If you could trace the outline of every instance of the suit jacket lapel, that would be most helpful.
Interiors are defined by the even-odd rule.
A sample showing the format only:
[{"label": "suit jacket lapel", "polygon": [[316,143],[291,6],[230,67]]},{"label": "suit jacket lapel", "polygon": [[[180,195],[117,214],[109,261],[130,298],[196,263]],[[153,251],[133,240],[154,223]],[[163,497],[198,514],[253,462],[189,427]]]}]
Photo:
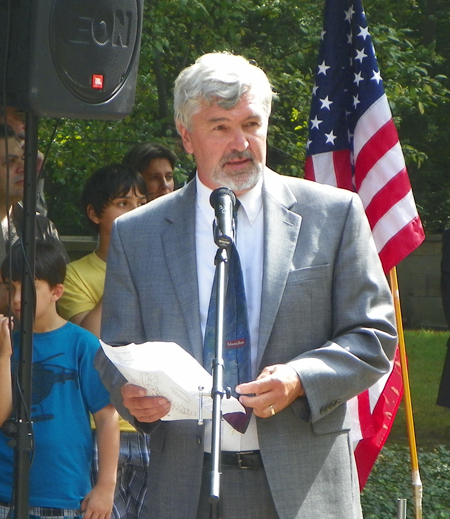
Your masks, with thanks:
[{"label": "suit jacket lapel", "polygon": [[196,258],[195,237],[196,193],[195,182],[191,182],[184,188],[183,192],[166,216],[166,220],[169,224],[167,230],[162,236],[163,248],[170,277],[183,314],[190,341],[190,353],[202,364],[203,358],[198,289]]},{"label": "suit jacket lapel", "polygon": [[283,177],[276,174],[266,168],[263,190],[264,224],[264,258],[262,296],[260,317],[259,340],[257,359],[257,365],[259,365],[271,333],[281,300],[297,243],[301,224],[301,216],[289,210],[297,200],[289,188],[283,181]]},{"label": "suit jacket lapel", "polygon": [[[263,190],[264,220],[264,255],[263,280],[257,365],[259,365],[271,333],[285,287],[287,277],[297,243],[301,222],[301,216],[288,210],[297,201],[291,191],[284,183],[282,177],[266,169]],[[202,364],[203,360],[203,350],[200,319],[195,241],[195,233],[196,195],[195,182],[190,182],[183,193],[166,216],[169,225],[162,237],[164,253],[171,280],[181,308],[189,335],[191,349],[190,353]]]}]

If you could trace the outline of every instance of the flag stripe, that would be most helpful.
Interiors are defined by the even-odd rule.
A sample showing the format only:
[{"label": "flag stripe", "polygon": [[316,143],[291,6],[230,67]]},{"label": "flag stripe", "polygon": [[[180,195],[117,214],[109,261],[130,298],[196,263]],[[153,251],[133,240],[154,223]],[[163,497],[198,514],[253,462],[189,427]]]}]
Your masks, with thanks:
[{"label": "flag stripe", "polygon": [[384,93],[379,99],[375,100],[371,106],[361,115],[355,127],[354,139],[353,144],[353,148],[355,159],[357,159],[361,150],[372,137],[376,133],[391,120],[392,117],[387,99]]},{"label": "flag stripe", "polygon": [[393,420],[400,404],[403,392],[401,368],[398,349],[397,350],[392,370],[382,392],[376,402],[371,417],[377,434],[363,438],[356,447],[355,452],[355,456],[357,463],[359,480],[361,490],[365,486],[371,470],[391,430],[394,420]]},{"label": "flag stripe", "polygon": [[405,168],[405,164],[396,129],[392,120],[390,120],[375,134],[362,149],[355,162],[355,183],[356,189],[361,197],[373,190],[378,191],[377,186],[381,186],[388,181],[390,177]]},{"label": "flag stripe", "polygon": [[350,150],[346,149],[332,153],[334,160],[336,180],[337,187],[347,189],[353,191],[352,172],[350,157]]},{"label": "flag stripe", "polygon": [[338,151],[322,153],[307,157],[305,165],[305,178],[311,180],[336,187],[353,190],[352,177],[352,172],[350,160],[350,151],[347,149]]},{"label": "flag stripe", "polygon": [[409,223],[417,217],[417,213],[415,213],[411,207],[412,192],[410,191],[406,196],[387,211],[372,230],[375,242],[380,252],[388,241],[392,240],[394,238],[398,245],[402,245],[399,241],[400,236],[398,234],[402,229],[406,228]]},{"label": "flag stripe", "polygon": [[[372,228],[373,230],[382,220],[383,216],[387,214],[398,203],[411,193],[411,190],[407,175],[406,169],[403,170],[384,184],[381,189],[378,190],[371,199],[368,206],[363,198],[363,203],[365,206],[365,211]],[[402,227],[415,217],[416,213],[413,212],[401,227]],[[411,199],[407,201],[411,204]]]},{"label": "flag stripe", "polygon": [[333,153],[324,153],[308,157],[306,162],[305,177],[320,183],[332,185],[332,186],[336,187],[336,176],[334,168]]},{"label": "flag stripe", "polygon": [[412,221],[388,241],[379,253],[380,259],[389,271],[408,255],[416,249],[423,242],[423,228],[419,216],[416,216]]},{"label": "flag stripe", "polygon": [[358,408],[359,428],[361,432],[362,438],[366,438],[374,435],[373,423],[371,419],[370,398],[369,393],[370,392],[366,391],[357,396],[358,404]]}]

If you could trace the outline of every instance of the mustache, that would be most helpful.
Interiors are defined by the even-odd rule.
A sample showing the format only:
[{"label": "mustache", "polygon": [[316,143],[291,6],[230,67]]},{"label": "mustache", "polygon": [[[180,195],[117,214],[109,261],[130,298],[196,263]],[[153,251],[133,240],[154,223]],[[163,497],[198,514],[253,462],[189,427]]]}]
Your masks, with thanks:
[{"label": "mustache", "polygon": [[220,164],[221,166],[225,165],[228,161],[239,159],[237,160],[248,159],[252,161],[253,162],[254,161],[254,157],[253,153],[249,150],[245,150],[241,152],[239,151],[233,151],[223,157]]}]

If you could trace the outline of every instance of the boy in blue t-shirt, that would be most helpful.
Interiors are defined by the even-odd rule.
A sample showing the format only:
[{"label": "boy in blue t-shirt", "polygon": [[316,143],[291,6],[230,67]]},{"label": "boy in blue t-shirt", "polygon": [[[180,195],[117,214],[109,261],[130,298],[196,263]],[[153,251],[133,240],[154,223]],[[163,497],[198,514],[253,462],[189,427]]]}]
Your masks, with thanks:
[{"label": "boy in blue t-shirt", "polygon": [[[34,438],[33,461],[30,472],[30,490],[29,495],[30,515],[40,517],[77,517],[83,514],[85,519],[109,519],[112,509],[116,479],[119,442],[118,416],[94,367],[93,360],[99,345],[98,339],[91,333],[61,318],[56,311],[56,302],[62,296],[66,264],[60,249],[50,243],[36,242],[35,276],[36,306],[33,334],[33,370],[31,416]],[[11,346],[7,317],[0,316],[0,375],[6,375],[8,384],[0,381],[0,426],[13,410],[11,380],[6,371],[11,372],[11,360],[18,362],[19,337],[17,332],[13,333]],[[11,291],[11,307],[13,315],[20,320],[22,266],[23,262],[21,246],[16,243],[1,266],[1,274]],[[6,517],[13,499],[13,473],[14,451],[8,444],[9,438],[0,432],[0,519]],[[89,413],[93,415],[96,425],[99,450],[99,473],[97,484],[91,489],[90,470],[92,455],[92,438]]]}]

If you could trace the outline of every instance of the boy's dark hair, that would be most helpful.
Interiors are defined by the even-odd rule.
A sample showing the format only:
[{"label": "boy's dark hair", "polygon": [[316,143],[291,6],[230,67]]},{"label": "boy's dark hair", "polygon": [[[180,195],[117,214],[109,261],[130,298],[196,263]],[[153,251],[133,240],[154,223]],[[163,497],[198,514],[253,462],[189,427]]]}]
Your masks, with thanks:
[{"label": "boy's dark hair", "polygon": [[0,123],[0,139],[9,139],[15,137],[15,133],[12,127],[3,123]]},{"label": "boy's dark hair", "polygon": [[90,224],[98,231],[98,225],[93,222],[89,217],[88,212],[88,206],[91,204],[97,216],[100,216],[107,204],[113,200],[127,195],[131,189],[137,196],[138,192],[147,197],[147,187],[145,181],[135,168],[122,164],[110,164],[95,171],[88,179],[84,187],[81,198],[81,203]]},{"label": "boy's dark hair", "polygon": [[[52,288],[58,284],[63,284],[66,273],[66,260],[63,249],[59,243],[53,240],[45,241],[37,240],[35,244],[35,279],[46,281]],[[20,240],[17,240],[12,246],[1,266],[1,275],[4,280],[17,281],[21,282],[23,275],[23,248]]]},{"label": "boy's dark hair", "polygon": [[139,143],[129,150],[123,159],[123,163],[132,167],[141,173],[143,173],[147,168],[152,160],[160,158],[168,160],[173,171],[174,170],[177,159],[176,155],[168,148],[160,144],[152,143]]}]

